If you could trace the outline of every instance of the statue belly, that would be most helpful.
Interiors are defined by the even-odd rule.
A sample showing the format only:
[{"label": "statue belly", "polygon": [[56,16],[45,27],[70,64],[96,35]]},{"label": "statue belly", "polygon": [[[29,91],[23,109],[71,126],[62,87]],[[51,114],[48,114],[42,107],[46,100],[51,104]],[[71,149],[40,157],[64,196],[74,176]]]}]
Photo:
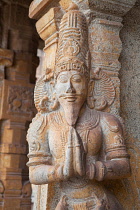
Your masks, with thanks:
[{"label": "statue belly", "polygon": [[70,179],[66,182],[63,182],[62,185],[62,196],[66,196],[67,200],[67,209],[70,210],[85,210],[100,209],[104,210],[107,209],[108,201],[107,195],[105,190],[104,188],[99,182],[95,181],[90,181],[88,180],[84,177],[75,177]]},{"label": "statue belly", "polygon": [[68,210],[109,210],[107,209],[116,210],[123,210],[122,207],[114,196],[104,188],[104,186],[99,182],[94,180],[94,181],[87,180],[85,177],[75,177],[61,183],[61,188],[62,192],[61,197],[66,197],[66,204],[65,209]]}]

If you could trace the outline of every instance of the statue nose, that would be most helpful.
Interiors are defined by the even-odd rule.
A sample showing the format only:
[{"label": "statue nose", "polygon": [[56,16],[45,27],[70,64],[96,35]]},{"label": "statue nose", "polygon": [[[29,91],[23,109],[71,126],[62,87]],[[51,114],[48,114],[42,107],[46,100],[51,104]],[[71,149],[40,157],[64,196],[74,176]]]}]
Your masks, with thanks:
[{"label": "statue nose", "polygon": [[68,89],[67,87],[66,93],[76,93],[76,91],[71,82],[69,82]]}]

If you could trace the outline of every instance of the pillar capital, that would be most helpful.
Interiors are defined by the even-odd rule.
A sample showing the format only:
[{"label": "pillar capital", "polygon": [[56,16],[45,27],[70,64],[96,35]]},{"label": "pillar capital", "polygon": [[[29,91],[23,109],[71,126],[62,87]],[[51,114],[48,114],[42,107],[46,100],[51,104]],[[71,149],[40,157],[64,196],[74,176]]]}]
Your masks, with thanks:
[{"label": "pillar capital", "polygon": [[88,0],[89,6],[90,9],[95,11],[101,14],[102,13],[106,13],[107,15],[111,15],[119,17],[123,17],[134,5],[136,1],[137,0],[120,0],[122,1],[118,0]]},{"label": "pillar capital", "polygon": [[64,10],[67,9],[72,2],[76,3],[82,10],[89,9],[94,11],[96,15],[99,14],[97,15],[104,13],[111,16],[123,17],[134,5],[136,1],[137,0],[121,0],[123,1],[117,0],[66,0],[68,1],[62,0],[33,0],[30,6],[29,13],[29,17],[34,19],[38,19],[47,12],[49,8],[56,6],[61,6]]}]

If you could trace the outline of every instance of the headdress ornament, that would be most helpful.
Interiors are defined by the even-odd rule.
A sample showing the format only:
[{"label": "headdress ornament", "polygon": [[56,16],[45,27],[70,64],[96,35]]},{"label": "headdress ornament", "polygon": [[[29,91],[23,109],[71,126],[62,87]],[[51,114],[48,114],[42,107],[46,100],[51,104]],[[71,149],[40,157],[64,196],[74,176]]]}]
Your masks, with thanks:
[{"label": "headdress ornament", "polygon": [[86,18],[83,13],[81,13],[78,9],[77,5],[73,4],[69,7],[69,8],[67,13],[65,13],[62,19],[60,24],[59,39],[57,54],[56,59],[55,73],[56,77],[60,72],[65,71],[75,70],[80,72],[82,73],[86,76],[88,76],[89,72],[87,64],[88,44],[88,32]]}]

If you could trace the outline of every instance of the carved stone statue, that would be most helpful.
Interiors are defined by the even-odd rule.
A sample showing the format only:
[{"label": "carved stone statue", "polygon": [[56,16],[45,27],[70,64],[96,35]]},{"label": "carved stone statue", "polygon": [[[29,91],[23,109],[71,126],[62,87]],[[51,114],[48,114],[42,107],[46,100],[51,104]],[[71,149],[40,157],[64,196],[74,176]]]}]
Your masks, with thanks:
[{"label": "carved stone statue", "polygon": [[[108,113],[97,111],[94,107],[95,100],[93,94],[94,81],[90,74],[90,59],[88,45],[88,30],[85,16],[73,5],[64,15],[61,21],[60,27],[58,48],[56,60],[55,70],[47,69],[46,74],[40,78],[36,85],[35,92],[35,103],[38,113],[30,126],[27,138],[29,145],[29,160],[28,164],[30,172],[30,182],[37,185],[46,184],[52,182],[60,182],[61,188],[61,198],[55,210],[70,209],[84,210],[97,209],[104,210],[108,209],[117,210],[123,209],[113,194],[104,188],[102,181],[109,179],[120,179],[125,177],[130,174],[129,157],[127,153],[123,137],[123,132],[121,124],[116,117]],[[110,92],[110,99],[103,99],[103,103],[107,105],[112,96]],[[99,75],[99,69],[97,71]],[[108,79],[106,82],[110,82]]]}]

